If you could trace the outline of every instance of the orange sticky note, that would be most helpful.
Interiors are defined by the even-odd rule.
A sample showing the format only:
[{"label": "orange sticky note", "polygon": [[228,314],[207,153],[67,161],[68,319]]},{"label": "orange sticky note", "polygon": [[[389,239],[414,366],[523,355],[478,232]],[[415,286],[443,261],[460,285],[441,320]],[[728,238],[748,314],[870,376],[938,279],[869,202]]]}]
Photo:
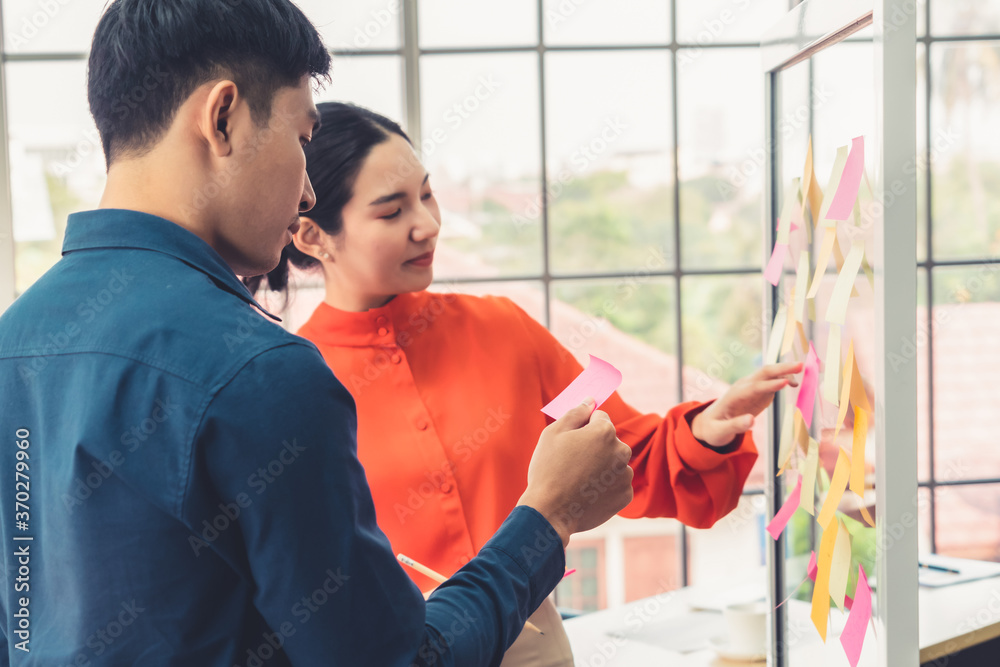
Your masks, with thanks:
[{"label": "orange sticky note", "polygon": [[866,523],[871,527],[875,528],[875,522],[866,508],[863,504],[860,508],[860,511]]},{"label": "orange sticky note", "polygon": [[831,566],[838,530],[839,522],[831,522],[830,526],[823,530],[818,557],[817,568],[817,575],[813,592],[811,610],[811,620],[825,643],[827,633],[827,625],[830,601],[830,589],[829,585]]},{"label": "orange sticky note", "polygon": [[862,498],[864,494],[865,464],[865,451],[868,429],[868,413],[863,409],[856,408],[854,414],[854,423],[850,485],[850,490]]},{"label": "orange sticky note", "polygon": [[850,468],[847,458],[843,450],[838,448],[838,457],[827,495],[817,520],[820,525],[825,530],[833,520],[837,508],[847,486]]},{"label": "orange sticky note", "polygon": [[851,562],[851,539],[849,533],[841,520],[839,518],[834,522],[837,526],[837,534],[830,569],[829,586],[830,596],[835,604],[842,612],[845,607],[845,599]]},{"label": "orange sticky note", "polygon": [[807,151],[806,161],[804,167],[801,190],[803,194],[803,211],[807,200],[810,208],[814,226],[818,223],[823,200],[823,193],[816,179],[814,168],[812,144],[810,135]]},{"label": "orange sticky note", "polygon": [[860,407],[863,410],[871,412],[871,408],[869,404],[864,386],[863,379],[858,367],[856,356],[852,355],[852,366],[851,389],[850,399],[852,404],[856,408]]},{"label": "orange sticky note", "polygon": [[849,344],[847,355],[844,362],[839,410],[835,426],[835,432],[834,441],[836,441],[844,421],[848,409],[853,372],[855,366],[853,340],[851,340]]}]

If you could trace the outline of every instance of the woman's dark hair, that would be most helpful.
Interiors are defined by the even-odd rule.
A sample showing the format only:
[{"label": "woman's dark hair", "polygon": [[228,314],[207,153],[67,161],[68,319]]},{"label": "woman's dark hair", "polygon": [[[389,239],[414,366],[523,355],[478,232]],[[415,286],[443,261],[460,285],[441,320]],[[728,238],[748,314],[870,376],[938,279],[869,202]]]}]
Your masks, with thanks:
[{"label": "woman's dark hair", "polygon": [[102,15],[93,38],[88,67],[88,101],[101,138],[107,165],[124,154],[141,154],[149,150],[167,130],[177,110],[199,85],[220,77],[231,78],[246,98],[254,123],[264,128],[270,120],[274,95],[280,88],[297,86],[303,75],[328,79],[332,60],[316,29],[290,0],[114,0]]},{"label": "woman's dark hair", "polygon": [[[393,132],[412,144],[410,139],[397,123],[371,110],[348,103],[326,102],[317,105],[322,126],[306,147],[307,172],[316,195],[316,204],[306,215],[328,234],[335,235],[341,231],[343,224],[342,211],[353,195],[354,185],[364,163],[374,147],[388,140]],[[282,293],[288,288],[289,262],[299,268],[307,269],[317,265],[318,260],[298,250],[292,242],[283,249],[278,266],[266,275],[268,289]],[[256,293],[265,276],[256,276],[242,279],[252,294]]]}]

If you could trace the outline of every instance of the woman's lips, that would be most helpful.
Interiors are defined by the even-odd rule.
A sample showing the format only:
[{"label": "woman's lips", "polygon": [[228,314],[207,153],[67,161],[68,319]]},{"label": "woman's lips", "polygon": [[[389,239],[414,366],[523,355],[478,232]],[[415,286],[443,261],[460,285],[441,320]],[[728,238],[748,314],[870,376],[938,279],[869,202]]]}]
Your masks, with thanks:
[{"label": "woman's lips", "polygon": [[406,264],[421,267],[426,267],[431,265],[433,261],[434,252],[433,251],[419,256],[407,261]]}]

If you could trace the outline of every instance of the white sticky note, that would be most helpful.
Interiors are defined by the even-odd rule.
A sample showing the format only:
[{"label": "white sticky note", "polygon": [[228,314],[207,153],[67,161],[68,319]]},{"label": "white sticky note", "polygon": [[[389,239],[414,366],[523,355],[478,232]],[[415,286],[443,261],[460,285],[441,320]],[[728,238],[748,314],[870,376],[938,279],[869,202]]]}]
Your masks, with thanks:
[{"label": "white sticky note", "polygon": [[845,258],[844,265],[838,277],[830,299],[825,320],[833,324],[844,325],[847,307],[864,254],[864,242],[856,239],[852,244],[851,250]]},{"label": "white sticky note", "polygon": [[781,304],[772,324],[770,332],[768,344],[765,357],[765,365],[770,365],[776,363],[778,358],[785,331],[788,312],[785,305]]},{"label": "white sticky note", "polygon": [[824,368],[824,374],[821,386],[821,396],[830,403],[839,407],[841,370],[840,362],[842,331],[840,325],[830,323],[828,336]]}]

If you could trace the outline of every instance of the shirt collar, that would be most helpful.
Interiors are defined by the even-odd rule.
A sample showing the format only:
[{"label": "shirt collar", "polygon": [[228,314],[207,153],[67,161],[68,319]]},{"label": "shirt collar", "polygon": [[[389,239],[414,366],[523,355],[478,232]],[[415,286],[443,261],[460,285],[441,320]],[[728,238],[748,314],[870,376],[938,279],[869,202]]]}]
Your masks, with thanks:
[{"label": "shirt collar", "polygon": [[125,209],[101,209],[74,213],[68,216],[62,254],[78,251],[113,248],[124,249],[144,249],[163,253],[176,258],[208,276],[219,288],[231,293],[250,304],[275,321],[280,322],[280,318],[267,311],[262,307],[219,254],[201,238],[177,224],[155,215]]},{"label": "shirt collar", "polygon": [[398,345],[397,336],[411,327],[410,315],[419,309],[429,294],[424,291],[413,293],[405,293],[397,295],[384,306],[360,312],[341,311],[325,302],[321,302],[305,324],[296,333],[318,344],[353,347],[384,346]]}]

